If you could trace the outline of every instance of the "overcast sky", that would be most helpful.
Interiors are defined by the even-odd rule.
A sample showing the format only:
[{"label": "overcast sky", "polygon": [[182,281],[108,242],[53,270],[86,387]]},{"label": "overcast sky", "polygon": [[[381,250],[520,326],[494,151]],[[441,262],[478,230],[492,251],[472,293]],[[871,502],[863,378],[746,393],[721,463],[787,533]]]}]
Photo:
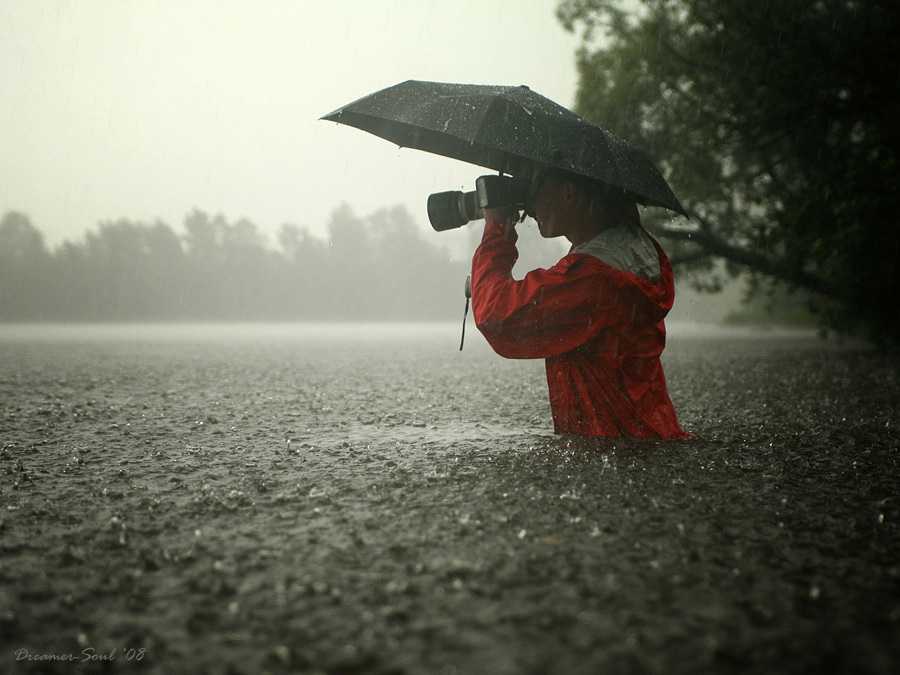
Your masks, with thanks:
[{"label": "overcast sky", "polygon": [[343,200],[363,215],[385,205],[406,204],[426,228],[425,199],[430,191],[471,188],[480,168],[410,149],[401,149],[356,129],[318,120],[320,116],[365,94],[408,79],[517,85],[524,84],[570,108],[577,84],[574,61],[577,39],[563,30],[555,16],[555,0],[418,0],[325,2],[138,0],[0,0],[0,213],[12,209],[26,212],[52,243],[80,236],[97,222],[122,217],[146,221],[159,218],[180,229],[184,214],[196,207],[234,219],[246,215],[271,235],[283,221],[303,225],[321,234],[331,211]]}]

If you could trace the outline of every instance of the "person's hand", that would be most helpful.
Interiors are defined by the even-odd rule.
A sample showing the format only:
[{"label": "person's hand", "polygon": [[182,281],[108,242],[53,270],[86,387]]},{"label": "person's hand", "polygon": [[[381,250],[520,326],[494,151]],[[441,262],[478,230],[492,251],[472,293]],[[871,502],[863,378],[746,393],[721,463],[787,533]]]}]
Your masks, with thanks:
[{"label": "person's hand", "polygon": [[518,222],[519,215],[517,209],[510,207],[502,207],[498,208],[490,208],[484,209],[485,225],[498,224],[503,225],[504,236],[512,241],[517,240],[517,234],[515,228]]}]

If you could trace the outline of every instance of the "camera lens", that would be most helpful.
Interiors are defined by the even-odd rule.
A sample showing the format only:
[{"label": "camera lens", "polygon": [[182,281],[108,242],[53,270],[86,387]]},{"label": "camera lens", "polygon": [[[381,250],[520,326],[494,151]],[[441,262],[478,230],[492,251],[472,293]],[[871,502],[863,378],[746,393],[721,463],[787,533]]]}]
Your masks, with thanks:
[{"label": "camera lens", "polygon": [[430,223],[435,231],[443,231],[460,227],[471,221],[482,217],[481,209],[477,205],[475,192],[448,191],[430,194],[427,201],[427,211]]}]

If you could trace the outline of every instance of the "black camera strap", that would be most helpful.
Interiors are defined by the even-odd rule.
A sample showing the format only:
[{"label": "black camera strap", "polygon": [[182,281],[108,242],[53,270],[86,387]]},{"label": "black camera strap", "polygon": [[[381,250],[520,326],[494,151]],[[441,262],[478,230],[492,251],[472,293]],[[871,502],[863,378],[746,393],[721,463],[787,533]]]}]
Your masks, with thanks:
[{"label": "black camera strap", "polygon": [[464,316],[463,317],[461,338],[459,351],[462,351],[464,342],[466,322],[471,294],[471,276],[467,275],[464,288],[465,300]]}]

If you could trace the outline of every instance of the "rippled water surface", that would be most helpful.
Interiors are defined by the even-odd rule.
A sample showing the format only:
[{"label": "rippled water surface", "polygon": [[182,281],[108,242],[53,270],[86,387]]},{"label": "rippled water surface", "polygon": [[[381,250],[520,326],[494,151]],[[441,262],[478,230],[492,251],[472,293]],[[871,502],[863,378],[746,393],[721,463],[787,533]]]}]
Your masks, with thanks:
[{"label": "rippled water surface", "polygon": [[856,345],[821,342],[807,334],[672,326],[665,362],[671,395],[682,422],[698,439],[682,443],[585,442],[553,436],[542,362],[500,360],[473,331],[458,353],[458,325],[235,325],[1,326],[0,345],[0,670],[42,668],[71,673],[71,664],[15,661],[15,649],[80,655],[83,648],[145,647],[150,672],[474,672],[513,673],[814,671],[829,666],[851,672],[888,672],[897,665],[900,630],[898,385],[896,361]]}]

